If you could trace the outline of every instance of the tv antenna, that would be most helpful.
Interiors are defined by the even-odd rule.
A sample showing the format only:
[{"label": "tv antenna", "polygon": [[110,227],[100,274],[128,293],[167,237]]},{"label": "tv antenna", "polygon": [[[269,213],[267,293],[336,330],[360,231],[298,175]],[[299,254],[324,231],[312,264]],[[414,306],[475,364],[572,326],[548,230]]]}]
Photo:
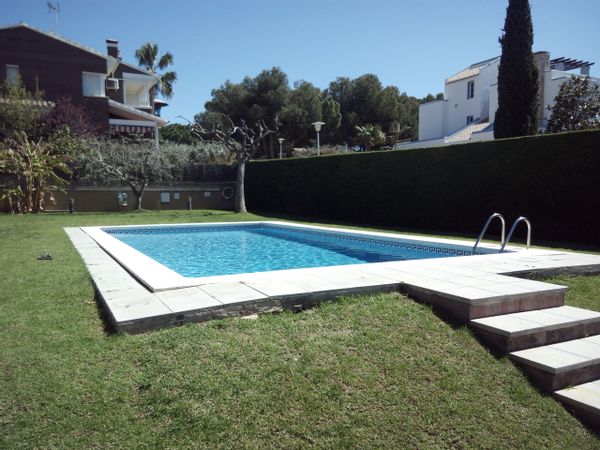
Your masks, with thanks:
[{"label": "tv antenna", "polygon": [[58,2],[53,2],[47,1],[48,11],[49,14],[54,14],[55,18],[55,33],[57,32],[58,24],[58,15],[60,12],[60,6]]}]

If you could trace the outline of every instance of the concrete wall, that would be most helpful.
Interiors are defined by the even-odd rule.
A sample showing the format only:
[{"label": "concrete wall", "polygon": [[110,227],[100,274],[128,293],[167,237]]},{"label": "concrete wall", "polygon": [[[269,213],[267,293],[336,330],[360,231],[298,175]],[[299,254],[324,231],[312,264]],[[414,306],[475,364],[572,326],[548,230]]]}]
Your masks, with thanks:
[{"label": "concrete wall", "polygon": [[481,90],[477,91],[477,82],[476,85],[476,94],[480,92],[480,115],[481,119],[489,118],[493,122],[496,109],[493,109],[491,116],[490,113],[490,107],[493,95],[497,98],[497,84],[499,64],[499,59],[492,62],[487,66],[483,67],[480,71],[479,79],[480,89]]},{"label": "concrete wall", "polygon": [[[481,88],[478,77],[472,77],[451,83],[445,85],[445,97],[448,101],[448,109],[447,126],[444,135],[449,136],[467,125],[466,116],[473,116],[474,119],[479,117],[479,107],[480,93],[477,91]],[[467,100],[467,86],[469,81],[475,81],[475,94],[473,98]]]},{"label": "concrete wall", "polygon": [[[182,210],[187,208],[188,197],[192,197],[192,209],[201,209],[234,210],[234,195],[229,199],[224,198],[222,192],[224,188],[231,188],[235,192],[235,182],[216,182],[214,183],[184,183],[168,186],[149,186],[144,192],[142,199],[142,208],[152,210]],[[56,204],[48,202],[45,207],[45,211],[67,211],[69,207],[69,198],[73,198],[75,202],[75,210],[79,212],[108,212],[129,211],[135,208],[136,199],[129,187],[107,187],[73,186],[68,188],[66,194],[60,193],[55,193]],[[127,206],[119,205],[118,193],[125,193],[127,200]],[[169,194],[169,203],[161,202],[161,196],[164,192]],[[5,201],[0,201],[0,211],[7,212],[7,205]],[[177,193],[179,198],[175,198]]]},{"label": "concrete wall", "polygon": [[430,102],[424,103],[419,106],[419,141],[433,139],[443,138],[445,134],[447,110],[448,102],[445,100],[438,100]]}]

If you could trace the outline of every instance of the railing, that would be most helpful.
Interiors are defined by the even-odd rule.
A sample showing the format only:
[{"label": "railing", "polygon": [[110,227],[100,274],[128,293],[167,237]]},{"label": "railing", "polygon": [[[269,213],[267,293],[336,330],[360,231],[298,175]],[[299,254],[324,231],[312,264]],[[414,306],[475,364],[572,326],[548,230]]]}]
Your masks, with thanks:
[{"label": "railing", "polygon": [[521,216],[516,219],[511,228],[509,232],[508,236],[506,240],[503,244],[501,248],[500,252],[504,251],[505,248],[508,244],[517,226],[520,222],[524,222],[527,226],[527,233],[526,248],[529,249],[531,242],[531,233],[532,227],[530,222],[525,216]]},{"label": "railing", "polygon": [[150,101],[149,92],[137,94],[126,94],[125,99],[125,105],[138,108],[140,107],[145,108],[150,108]]},{"label": "railing", "polygon": [[501,232],[501,252],[505,245],[505,220],[503,216],[499,213],[493,213],[488,219],[483,228],[472,250],[472,253],[475,254],[477,248],[484,236],[490,224],[494,218],[498,218],[501,222],[502,227]]}]

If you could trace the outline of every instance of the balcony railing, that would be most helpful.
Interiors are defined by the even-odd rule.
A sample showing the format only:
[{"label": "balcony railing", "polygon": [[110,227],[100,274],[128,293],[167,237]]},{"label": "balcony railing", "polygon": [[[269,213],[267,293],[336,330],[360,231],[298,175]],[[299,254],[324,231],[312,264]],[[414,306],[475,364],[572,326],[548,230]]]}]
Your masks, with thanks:
[{"label": "balcony railing", "polygon": [[138,108],[151,108],[150,101],[150,97],[148,92],[138,94],[127,94],[125,100],[126,105]]}]

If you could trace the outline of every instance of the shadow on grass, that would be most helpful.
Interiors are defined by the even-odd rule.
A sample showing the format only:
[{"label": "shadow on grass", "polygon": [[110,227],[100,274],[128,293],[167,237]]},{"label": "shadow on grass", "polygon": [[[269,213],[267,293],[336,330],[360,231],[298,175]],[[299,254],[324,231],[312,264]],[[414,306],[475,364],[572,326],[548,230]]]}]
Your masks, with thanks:
[{"label": "shadow on grass", "polygon": [[[107,309],[104,304],[96,287],[94,286],[94,297],[98,314],[101,320],[103,325],[103,329],[104,333],[108,336],[116,334],[117,330],[112,323]],[[90,282],[94,285],[91,278]]]},{"label": "shadow on grass", "polygon": [[423,300],[419,300],[410,294],[400,289],[399,292],[411,300],[419,304],[424,305],[430,309],[434,315],[447,324],[454,330],[458,330],[467,329],[472,337],[477,340],[480,345],[488,350],[491,355],[497,360],[498,360],[508,355],[504,352],[489,345],[481,336],[477,334],[475,329],[471,328],[468,323],[465,323],[464,321],[453,316],[440,307],[431,304]]}]

